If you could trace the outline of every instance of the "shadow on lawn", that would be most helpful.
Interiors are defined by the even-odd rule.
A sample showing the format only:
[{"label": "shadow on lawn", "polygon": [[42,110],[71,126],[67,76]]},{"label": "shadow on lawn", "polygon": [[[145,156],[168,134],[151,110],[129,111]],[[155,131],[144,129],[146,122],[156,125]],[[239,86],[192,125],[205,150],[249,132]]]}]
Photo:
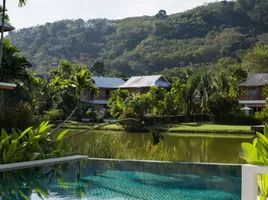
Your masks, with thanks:
[{"label": "shadow on lawn", "polygon": [[177,128],[192,127],[199,127],[205,125],[202,123],[181,123],[177,124],[160,124],[153,126],[155,128],[159,131],[167,131],[171,128]]}]

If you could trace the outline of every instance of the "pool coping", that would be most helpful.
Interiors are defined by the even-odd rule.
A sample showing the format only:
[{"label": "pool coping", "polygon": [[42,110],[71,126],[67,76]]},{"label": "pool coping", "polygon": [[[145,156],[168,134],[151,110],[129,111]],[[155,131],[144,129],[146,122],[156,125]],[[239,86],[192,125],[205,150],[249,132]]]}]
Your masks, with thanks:
[{"label": "pool coping", "polygon": [[243,166],[244,164],[226,163],[211,163],[193,162],[178,162],[166,161],[148,160],[141,160],[123,159],[116,159],[98,158],[88,158],[88,160],[97,161],[109,161],[126,162],[135,162],[152,163],[173,164],[190,165],[188,164],[201,165],[209,165],[226,166]]},{"label": "pool coping", "polygon": [[73,155],[75,156],[70,156],[64,157],[47,159],[31,161],[22,162],[6,164],[0,164],[0,172],[7,171],[22,169],[27,168],[31,168],[35,167],[46,166],[55,164],[59,164],[69,162],[74,162],[88,159],[88,156],[80,155]]}]

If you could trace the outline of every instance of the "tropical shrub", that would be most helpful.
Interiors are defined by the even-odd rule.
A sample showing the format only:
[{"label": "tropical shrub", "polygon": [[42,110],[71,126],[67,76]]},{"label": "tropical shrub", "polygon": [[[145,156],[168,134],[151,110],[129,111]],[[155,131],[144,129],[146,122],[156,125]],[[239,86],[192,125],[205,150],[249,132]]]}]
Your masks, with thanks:
[{"label": "tropical shrub", "polygon": [[[126,131],[138,131],[142,129],[143,125],[141,122],[142,121],[134,121],[130,120],[132,121],[124,121],[119,123],[124,127]],[[134,110],[133,108],[129,108],[125,109],[118,119],[120,120],[123,119],[127,118],[140,119],[138,115]]]},{"label": "tropical shrub", "polygon": [[44,114],[42,118],[42,121],[52,121],[50,122],[54,123],[58,120],[61,120],[63,115],[63,112],[61,110],[57,109],[51,109],[47,111],[44,111]]},{"label": "tropical shrub", "polygon": [[22,102],[17,102],[4,99],[1,98],[0,107],[0,128],[4,128],[8,131],[12,128],[24,129],[31,125],[32,121],[32,112],[30,104],[20,101]]},{"label": "tropical shrub", "polygon": [[[242,157],[247,163],[255,165],[259,165],[268,166],[268,128],[267,123],[264,128],[264,134],[258,133],[257,131],[257,138],[255,138],[252,144],[250,143],[242,143],[243,156]],[[268,192],[268,174],[258,174],[258,185],[261,193],[260,198],[262,200],[266,200]]]},{"label": "tropical shrub", "polygon": [[261,124],[261,120],[260,120],[253,115],[245,115],[244,113],[240,113],[241,112],[237,113],[227,113],[215,116],[215,123],[220,124],[238,125],[257,125]]},{"label": "tropical shrub", "polygon": [[[262,122],[264,124],[268,122],[268,108],[267,106],[260,112],[256,112],[255,114],[255,118]],[[268,94],[268,89],[267,84],[264,88],[264,93],[266,97]],[[268,102],[268,101],[266,98],[266,106]]]},{"label": "tropical shrub", "polygon": [[106,114],[106,109],[102,108],[103,109],[97,109],[89,108],[86,113],[87,117],[88,117],[94,122],[101,122],[105,116]]},{"label": "tropical shrub", "polygon": [[0,145],[0,164],[19,162],[40,159],[44,159],[54,157],[61,157],[65,155],[68,149],[65,142],[64,144],[62,140],[68,130],[62,131],[56,139],[56,140],[53,139],[49,131],[52,126],[49,122],[43,122],[34,130],[32,126],[28,128],[23,131],[12,129],[10,135],[3,129],[1,130]]}]

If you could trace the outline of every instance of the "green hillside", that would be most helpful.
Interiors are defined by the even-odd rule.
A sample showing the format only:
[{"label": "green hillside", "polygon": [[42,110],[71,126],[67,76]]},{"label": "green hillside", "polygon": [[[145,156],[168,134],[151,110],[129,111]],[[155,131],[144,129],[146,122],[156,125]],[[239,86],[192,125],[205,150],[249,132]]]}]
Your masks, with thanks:
[{"label": "green hillside", "polygon": [[126,76],[159,73],[165,70],[166,73],[170,72],[168,69],[193,66],[199,69],[209,65],[210,68],[220,61],[227,60],[236,63],[240,63],[242,55],[249,49],[258,43],[264,44],[268,44],[268,0],[237,0],[236,2],[230,1],[225,1],[207,4],[182,13],[165,16],[161,13],[155,16],[148,16],[128,18],[120,20],[96,19],[85,21],[81,19],[73,20],[65,20],[34,27],[21,29],[15,32],[10,33],[8,37],[14,45],[18,46],[26,57],[33,63],[33,69],[41,74],[47,73],[50,68],[57,66],[61,59],[66,59],[72,62],[86,64],[90,66],[97,61],[103,62],[105,66],[105,72],[101,72],[102,75],[117,76],[123,74]]}]

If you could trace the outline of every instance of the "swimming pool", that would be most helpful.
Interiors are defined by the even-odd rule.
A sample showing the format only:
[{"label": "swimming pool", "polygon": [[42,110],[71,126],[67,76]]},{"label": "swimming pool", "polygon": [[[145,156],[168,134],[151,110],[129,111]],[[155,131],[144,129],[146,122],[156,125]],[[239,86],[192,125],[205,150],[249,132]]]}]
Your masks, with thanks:
[{"label": "swimming pool", "polygon": [[31,199],[48,199],[52,200],[69,199],[105,200],[106,199],[122,200],[129,199],[152,200],[172,200],[176,199],[181,200],[241,200],[241,165],[224,165],[208,164],[186,163],[153,162],[133,161],[107,160],[89,159],[90,160],[39,168],[41,167],[5,172],[0,174],[0,194],[3,199],[12,199],[17,200],[29,197]]}]

